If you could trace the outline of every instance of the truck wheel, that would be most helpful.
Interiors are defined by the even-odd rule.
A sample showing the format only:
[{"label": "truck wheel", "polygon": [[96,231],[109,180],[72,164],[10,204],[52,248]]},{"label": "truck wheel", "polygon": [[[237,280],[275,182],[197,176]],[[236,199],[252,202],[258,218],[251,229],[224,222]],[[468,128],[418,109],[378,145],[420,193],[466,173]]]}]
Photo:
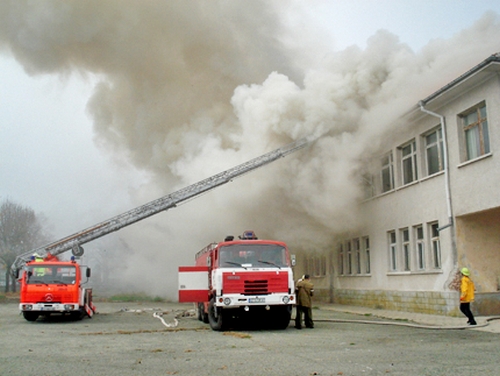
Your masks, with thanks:
[{"label": "truck wheel", "polygon": [[86,316],[86,312],[82,309],[78,310],[80,311],[73,312],[71,313],[71,317],[75,320],[81,320]]},{"label": "truck wheel", "polygon": [[[223,314],[222,310],[215,306],[215,302],[213,297],[209,302],[208,309],[208,318],[211,329],[217,331],[222,331],[223,329]],[[217,311],[217,318],[215,315],[216,309]]]},{"label": "truck wheel", "polygon": [[39,314],[35,312],[23,312],[23,314],[24,318],[28,321],[36,321],[39,316]]},{"label": "truck wheel", "polygon": [[286,306],[282,307],[278,307],[280,308],[276,313],[274,322],[277,329],[283,329],[281,330],[287,329],[290,323],[291,317],[291,306]]}]

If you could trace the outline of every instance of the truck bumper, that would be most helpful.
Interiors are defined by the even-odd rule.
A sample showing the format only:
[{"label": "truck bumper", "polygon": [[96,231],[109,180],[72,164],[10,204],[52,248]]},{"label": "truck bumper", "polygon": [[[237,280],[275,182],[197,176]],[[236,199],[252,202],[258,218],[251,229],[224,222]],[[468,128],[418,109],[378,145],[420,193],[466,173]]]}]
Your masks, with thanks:
[{"label": "truck bumper", "polygon": [[67,303],[63,304],[59,303],[22,303],[18,305],[21,312],[39,312],[43,314],[44,312],[48,313],[57,312],[72,312],[79,311],[80,307],[78,303]]},{"label": "truck bumper", "polygon": [[280,294],[264,295],[248,296],[237,294],[228,294],[226,295],[217,296],[215,300],[215,304],[217,307],[230,308],[248,307],[257,306],[285,306],[290,305],[290,306],[295,304],[295,294]]}]

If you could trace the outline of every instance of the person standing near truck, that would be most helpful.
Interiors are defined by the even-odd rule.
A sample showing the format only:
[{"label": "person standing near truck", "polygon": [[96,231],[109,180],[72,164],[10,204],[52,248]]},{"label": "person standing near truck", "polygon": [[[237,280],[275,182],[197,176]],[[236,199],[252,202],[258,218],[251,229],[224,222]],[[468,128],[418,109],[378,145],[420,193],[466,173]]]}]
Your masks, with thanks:
[{"label": "person standing near truck", "polygon": [[314,294],[314,285],[310,282],[310,278],[307,273],[301,280],[299,280],[296,286],[297,300],[296,308],[295,329],[302,329],[302,312],[304,315],[304,319],[306,328],[313,328],[314,326],[312,315],[312,297]]}]

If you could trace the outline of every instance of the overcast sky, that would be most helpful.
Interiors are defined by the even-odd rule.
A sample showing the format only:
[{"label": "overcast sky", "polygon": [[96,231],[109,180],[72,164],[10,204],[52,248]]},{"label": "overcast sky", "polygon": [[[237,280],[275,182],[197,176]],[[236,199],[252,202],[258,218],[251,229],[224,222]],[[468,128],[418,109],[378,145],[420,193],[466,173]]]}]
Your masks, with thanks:
[{"label": "overcast sky", "polygon": [[[32,208],[46,217],[53,234],[58,238],[72,233],[133,207],[142,199],[154,199],[156,194],[170,193],[157,186],[147,195],[136,194],[142,186],[150,184],[153,174],[141,168],[145,161],[132,163],[124,153],[113,152],[109,143],[101,143],[94,129],[93,120],[87,110],[88,101],[93,94],[100,77],[77,69],[65,73],[49,74],[37,72],[27,74],[24,67],[11,54],[9,43],[0,39],[0,200],[9,199]],[[354,45],[363,50],[367,47],[367,41],[381,29],[388,30],[417,54],[431,41],[452,38],[465,28],[469,28],[488,11],[500,12],[500,1],[471,0],[367,0],[327,1],[287,2],[286,21],[296,29],[289,35],[290,43],[306,34],[302,48],[309,51],[310,64],[333,52],[340,52]],[[476,63],[498,51],[491,51],[484,56],[477,56]],[[250,76],[247,85],[263,83],[250,81],[257,76]],[[228,161],[229,167],[242,161],[236,158],[234,162]],[[197,176],[194,171],[191,180]],[[280,35],[286,41],[287,36]]]}]

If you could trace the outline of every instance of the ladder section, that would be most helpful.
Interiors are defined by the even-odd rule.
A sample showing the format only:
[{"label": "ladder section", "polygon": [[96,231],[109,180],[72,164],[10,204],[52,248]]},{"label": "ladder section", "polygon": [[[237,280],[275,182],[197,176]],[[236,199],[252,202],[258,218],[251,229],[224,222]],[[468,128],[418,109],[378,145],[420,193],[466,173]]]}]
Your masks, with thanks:
[{"label": "ladder section", "polygon": [[211,190],[260,167],[264,166],[303,148],[310,143],[310,139],[304,138],[241,164],[162,197],[90,227],[79,232],[44,246],[30,251],[18,256],[12,266],[13,271],[21,268],[24,263],[30,260],[31,256],[35,253],[45,256],[49,253],[53,255],[58,255],[72,249],[75,255],[82,253],[81,245],[99,238],[163,211],[173,208],[178,204]]}]

